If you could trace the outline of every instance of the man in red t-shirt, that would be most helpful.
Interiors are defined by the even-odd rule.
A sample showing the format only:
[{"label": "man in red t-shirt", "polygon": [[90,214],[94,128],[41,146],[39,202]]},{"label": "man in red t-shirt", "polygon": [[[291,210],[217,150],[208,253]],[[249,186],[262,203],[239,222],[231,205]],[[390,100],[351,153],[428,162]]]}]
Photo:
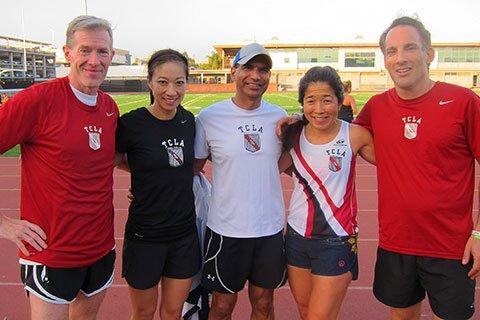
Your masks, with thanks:
[{"label": "man in red t-shirt", "polygon": [[118,109],[112,98],[98,89],[104,79],[114,54],[112,43],[112,31],[108,21],[91,16],[79,16],[70,23],[66,33],[67,43],[63,48],[66,60],[70,63],[70,72],[68,76],[33,86],[18,93],[0,108],[0,154],[17,144],[21,144],[21,189],[20,220],[0,215],[0,236],[13,241],[19,248],[22,281],[29,297],[32,318],[39,319],[95,318],[106,291],[113,281],[113,271],[115,258],[113,230],[113,173],[115,154],[115,135]]},{"label": "man in red t-shirt", "polygon": [[357,118],[357,123],[370,129],[374,137],[378,175],[379,211],[379,245],[375,272],[374,293],[378,300],[391,307],[392,319],[420,319],[421,303],[427,292],[431,307],[437,319],[469,319],[474,312],[475,279],[480,273],[480,230],[476,211],[472,220],[475,160],[480,160],[480,98],[470,90],[450,84],[432,81],[429,76],[429,66],[434,58],[434,51],[431,46],[430,34],[419,20],[408,17],[402,17],[393,21],[380,37],[380,46],[384,55],[384,63],[394,83],[394,88],[371,98]]}]

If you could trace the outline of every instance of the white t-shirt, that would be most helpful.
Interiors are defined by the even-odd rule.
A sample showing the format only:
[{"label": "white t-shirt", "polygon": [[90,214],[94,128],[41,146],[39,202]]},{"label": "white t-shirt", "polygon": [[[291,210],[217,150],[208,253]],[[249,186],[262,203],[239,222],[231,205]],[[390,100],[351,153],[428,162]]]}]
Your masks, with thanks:
[{"label": "white t-shirt", "polygon": [[212,167],[212,197],[207,226],[215,232],[228,237],[245,238],[268,236],[279,232],[285,226],[284,205],[277,163],[281,153],[281,143],[275,133],[275,126],[278,120],[287,115],[283,109],[263,101],[259,107],[253,110],[245,110],[235,105],[232,100],[228,99],[212,105],[201,112],[196,119],[195,158],[204,159],[211,155]]},{"label": "white t-shirt", "polygon": [[89,106],[96,106],[98,94],[93,95],[89,95],[82,92],[74,87],[70,84],[70,86],[73,92],[77,99],[81,101],[83,103]]}]

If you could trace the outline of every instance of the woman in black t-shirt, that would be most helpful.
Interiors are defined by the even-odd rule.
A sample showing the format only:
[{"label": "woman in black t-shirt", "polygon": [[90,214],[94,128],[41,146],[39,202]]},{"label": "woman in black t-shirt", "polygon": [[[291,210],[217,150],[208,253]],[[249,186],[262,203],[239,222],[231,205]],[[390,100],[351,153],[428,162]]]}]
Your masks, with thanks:
[{"label": "woman in black t-shirt", "polygon": [[354,120],[354,115],[358,113],[357,112],[356,102],[353,96],[351,96],[351,90],[352,84],[350,80],[348,80],[343,82],[344,92],[344,99],[338,113],[338,118],[342,120],[346,121],[350,123]]},{"label": "woman in black t-shirt", "polygon": [[200,249],[195,224],[195,211],[192,187],[193,173],[195,122],[194,115],[180,105],[185,95],[188,76],[188,61],[182,54],[170,49],[154,52],[148,63],[148,85],[150,89],[151,105],[129,112],[121,117],[118,124],[116,147],[119,157],[125,159],[123,166],[128,166],[131,173],[131,184],[133,199],[129,208],[129,214],[125,229],[122,276],[126,278],[129,288],[133,311],[132,319],[146,318],[153,319],[156,310],[158,295],[158,285],[161,281],[160,319],[180,319],[183,305],[189,293],[192,277],[199,271],[201,263]]}]

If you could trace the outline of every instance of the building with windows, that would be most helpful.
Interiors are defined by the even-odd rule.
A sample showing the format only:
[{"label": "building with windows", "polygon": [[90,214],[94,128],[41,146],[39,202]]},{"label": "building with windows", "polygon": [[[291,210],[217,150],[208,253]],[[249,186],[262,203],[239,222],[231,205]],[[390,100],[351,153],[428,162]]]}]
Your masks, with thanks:
[{"label": "building with windows", "polygon": [[[314,66],[324,66],[329,65],[338,71],[342,79],[351,80],[353,90],[370,91],[384,90],[394,85],[384,66],[383,55],[377,43],[328,43],[306,44],[292,44],[274,43],[264,45],[272,58],[273,66],[271,81],[277,84],[280,89],[297,89],[299,80],[308,69]],[[432,43],[435,53],[435,58],[430,66],[430,74],[433,80],[445,81],[467,87],[480,87],[480,43]],[[222,57],[223,71],[217,72],[216,77],[220,77],[222,82],[229,82],[228,76],[222,76],[230,67],[236,52],[245,44],[232,44],[222,45],[214,45],[215,50]]]},{"label": "building with windows", "polygon": [[0,85],[4,87],[22,87],[27,86],[35,81],[42,81],[47,79],[56,77],[55,68],[55,49],[51,44],[37,41],[25,40],[18,38],[6,36],[0,36]]},{"label": "building with windows", "polygon": [[[0,90],[5,89],[18,89],[27,87],[36,82],[41,82],[50,79],[67,75],[69,70],[68,65],[61,48],[56,48],[52,44],[48,43],[31,40],[25,40],[18,38],[7,36],[0,36]],[[128,50],[115,48],[115,54],[112,60],[112,65],[111,70],[114,74],[113,79],[120,78],[132,78],[132,68],[131,64],[132,56]],[[133,78],[146,79],[143,71],[133,70]],[[139,88],[143,90],[145,86],[137,83],[138,81],[134,85],[127,86],[133,90]]]}]

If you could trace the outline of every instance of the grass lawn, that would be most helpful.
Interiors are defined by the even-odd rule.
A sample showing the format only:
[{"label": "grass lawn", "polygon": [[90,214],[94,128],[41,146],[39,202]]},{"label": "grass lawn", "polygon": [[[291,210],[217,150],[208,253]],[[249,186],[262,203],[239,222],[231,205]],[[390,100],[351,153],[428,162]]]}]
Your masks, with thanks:
[{"label": "grass lawn", "polygon": [[9,150],[4,153],[3,156],[12,157],[18,157],[18,156],[20,153],[20,146],[18,145]]},{"label": "grass lawn", "polygon": [[[233,96],[233,93],[208,93],[204,94],[187,94],[182,104],[187,109],[196,115],[204,108],[214,103],[228,98]],[[300,105],[297,100],[297,92],[279,92],[277,93],[268,93],[264,94],[263,98],[270,103],[276,104],[282,107],[290,114],[300,110]],[[133,94],[131,95],[115,95],[113,96],[119,107],[121,115],[122,114],[135,109],[149,105],[149,94]],[[358,106],[360,110],[373,93],[358,92],[352,94],[355,98]]]},{"label": "grass lawn", "polygon": [[[187,109],[196,115],[204,108],[214,103],[228,98],[233,96],[233,93],[218,93],[196,94],[186,94],[182,105]],[[300,110],[300,105],[297,101],[297,92],[276,92],[274,93],[268,93],[264,94],[264,99],[269,102],[281,106],[290,114]],[[112,95],[112,96],[119,106],[120,112],[122,114],[135,109],[149,105],[150,101],[149,95],[145,93],[143,94],[117,95]],[[352,94],[356,100],[359,112],[366,102],[374,93],[367,92],[356,92]],[[18,156],[20,153],[20,149],[18,145],[10,150],[3,154],[3,156]]]}]

